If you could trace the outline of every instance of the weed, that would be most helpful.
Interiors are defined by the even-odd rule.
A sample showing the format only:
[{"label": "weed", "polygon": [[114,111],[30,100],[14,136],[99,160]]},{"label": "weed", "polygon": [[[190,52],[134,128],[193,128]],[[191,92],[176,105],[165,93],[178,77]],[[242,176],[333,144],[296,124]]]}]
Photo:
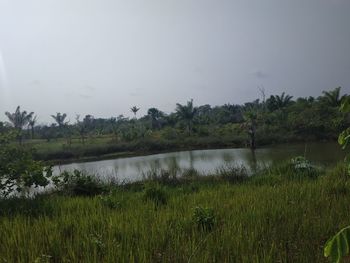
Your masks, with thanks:
[{"label": "weed", "polygon": [[198,206],[194,208],[193,215],[193,219],[197,225],[198,228],[205,231],[211,231],[214,227],[216,222],[216,218],[214,212],[214,210],[210,208],[205,208]]}]

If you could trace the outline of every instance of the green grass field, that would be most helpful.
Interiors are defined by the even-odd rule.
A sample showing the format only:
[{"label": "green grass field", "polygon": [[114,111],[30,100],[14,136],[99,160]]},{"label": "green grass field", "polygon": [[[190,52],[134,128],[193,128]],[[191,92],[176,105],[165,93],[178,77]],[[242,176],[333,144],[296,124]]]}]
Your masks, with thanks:
[{"label": "green grass field", "polygon": [[[65,196],[56,194],[44,195],[32,200],[25,199],[5,200],[0,201],[0,262],[168,262],[328,262],[323,256],[323,247],[328,238],[350,223],[350,180],[344,174],[344,168],[338,167],[314,179],[310,179],[283,173],[277,169],[239,183],[231,183],[221,178],[198,179],[174,185],[164,184],[158,186],[166,195],[166,204],[158,205],[152,200],[145,200],[144,184],[131,185],[127,187],[115,187],[110,195],[90,197]],[[200,228],[193,215],[196,207],[211,208],[213,212],[213,227],[209,229]]]}]

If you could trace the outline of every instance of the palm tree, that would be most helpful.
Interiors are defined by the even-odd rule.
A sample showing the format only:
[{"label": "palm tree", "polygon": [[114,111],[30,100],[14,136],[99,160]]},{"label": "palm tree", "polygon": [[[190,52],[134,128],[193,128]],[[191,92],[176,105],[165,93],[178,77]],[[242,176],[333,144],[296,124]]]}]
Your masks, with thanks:
[{"label": "palm tree", "polygon": [[66,113],[60,114],[62,113],[56,113],[56,115],[51,115],[51,117],[55,120],[58,125],[59,128],[61,128],[68,124],[68,122],[65,122],[65,120],[67,116],[67,114]]},{"label": "palm tree", "polygon": [[19,105],[16,109],[15,113],[5,112],[5,114],[8,118],[10,123],[19,133],[18,137],[20,145],[22,142],[22,129],[26,126],[27,126],[30,120],[31,120],[34,113],[34,112],[27,113],[27,111],[20,111],[20,107]]},{"label": "palm tree", "polygon": [[347,95],[340,96],[341,87],[338,87],[333,90],[329,91],[323,91],[324,96],[322,97],[321,97],[329,106],[334,107],[339,107],[344,99]]},{"label": "palm tree", "polygon": [[16,109],[15,113],[5,112],[5,114],[8,118],[11,124],[14,128],[21,129],[28,124],[30,119],[31,119],[34,112],[32,112],[28,114],[27,111],[20,112],[20,107],[19,105]]},{"label": "palm tree", "polygon": [[184,121],[186,123],[187,129],[189,135],[190,137],[192,129],[193,123],[194,117],[195,117],[197,112],[197,108],[193,106],[193,99],[192,99],[186,103],[188,104],[186,105],[182,105],[178,103],[176,105],[176,114],[179,119]]},{"label": "palm tree", "polygon": [[134,114],[134,115],[136,119],[136,115],[140,108],[138,108],[135,106],[134,106],[130,109]]},{"label": "palm tree", "polygon": [[31,129],[31,139],[35,138],[34,137],[34,127],[37,122],[37,116],[35,115],[34,117],[33,115],[29,121],[29,125]]},{"label": "palm tree", "polygon": [[52,115],[50,116],[54,119],[58,126],[59,133],[58,135],[62,137],[68,136],[67,137],[68,143],[70,146],[71,141],[70,136],[70,131],[67,126],[69,121],[65,121],[67,116],[67,114],[66,113],[60,114],[62,113],[56,113],[56,115]]},{"label": "palm tree", "polygon": [[287,95],[286,95],[284,91],[281,95],[282,96],[276,95],[271,95],[269,99],[267,99],[266,103],[269,110],[272,111],[273,111],[287,107],[291,103],[293,96]]},{"label": "palm tree", "polygon": [[149,118],[150,116],[151,121],[151,125],[152,129],[160,128],[159,127],[159,123],[160,125],[159,121],[160,119],[163,115],[163,113],[156,108],[151,108],[147,111]]}]

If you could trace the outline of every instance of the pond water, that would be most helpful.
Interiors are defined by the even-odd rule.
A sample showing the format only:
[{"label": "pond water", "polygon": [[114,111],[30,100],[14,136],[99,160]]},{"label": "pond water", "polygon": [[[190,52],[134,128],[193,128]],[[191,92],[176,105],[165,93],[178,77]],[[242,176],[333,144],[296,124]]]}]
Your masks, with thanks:
[{"label": "pond water", "polygon": [[162,169],[181,172],[186,169],[193,168],[200,172],[205,174],[214,173],[217,168],[230,165],[244,165],[250,172],[262,165],[270,165],[271,163],[283,161],[299,155],[305,155],[307,159],[317,165],[325,166],[334,164],[344,158],[344,153],[337,143],[325,143],[287,144],[271,146],[258,149],[254,152],[249,149],[238,148],[234,149],[201,150],[174,152],[135,157],[121,158],[111,160],[107,160],[88,162],[67,164],[53,167],[55,174],[65,171],[72,171],[76,169],[83,171],[89,174],[95,174],[103,178],[116,180],[120,182],[134,181],[143,179],[151,171],[156,172]]}]

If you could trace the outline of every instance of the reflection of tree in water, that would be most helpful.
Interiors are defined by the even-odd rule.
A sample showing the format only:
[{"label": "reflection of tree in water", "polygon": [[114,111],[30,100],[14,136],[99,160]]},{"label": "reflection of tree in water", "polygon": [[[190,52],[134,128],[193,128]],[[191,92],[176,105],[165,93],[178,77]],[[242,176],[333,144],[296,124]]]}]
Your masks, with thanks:
[{"label": "reflection of tree in water", "polygon": [[157,171],[159,171],[161,167],[159,159],[156,159],[152,160],[149,164],[149,168],[151,172],[157,173]]},{"label": "reflection of tree in water", "polygon": [[251,157],[252,155],[251,162],[251,168],[253,172],[256,172],[258,167],[257,162],[256,153],[255,149],[251,149]]},{"label": "reflection of tree in water", "polygon": [[256,155],[256,150],[248,149],[244,149],[246,150],[242,150],[241,155],[242,153],[242,165],[243,165],[248,169],[253,172],[257,171],[258,167],[258,163]]},{"label": "reflection of tree in water", "polygon": [[166,165],[166,166],[172,177],[176,177],[178,173],[181,169],[179,165],[179,164],[178,160],[176,156],[170,156],[170,157],[165,159]]},{"label": "reflection of tree in water", "polygon": [[214,156],[212,156],[216,154],[214,153],[213,155],[214,150],[199,150],[201,151],[196,151],[195,155],[196,159],[198,159],[202,161],[207,161],[211,160]]},{"label": "reflection of tree in water", "polygon": [[115,166],[112,166],[112,180],[116,180],[114,181],[118,182],[118,171],[119,169],[117,165],[113,165]]},{"label": "reflection of tree in water", "polygon": [[194,156],[193,151],[190,151],[188,152],[189,156],[189,167],[191,170],[194,169]]},{"label": "reflection of tree in water", "polygon": [[229,164],[233,163],[235,159],[233,155],[232,154],[232,153],[227,152],[223,152],[222,155],[222,161],[223,159],[224,163],[228,163]]}]

